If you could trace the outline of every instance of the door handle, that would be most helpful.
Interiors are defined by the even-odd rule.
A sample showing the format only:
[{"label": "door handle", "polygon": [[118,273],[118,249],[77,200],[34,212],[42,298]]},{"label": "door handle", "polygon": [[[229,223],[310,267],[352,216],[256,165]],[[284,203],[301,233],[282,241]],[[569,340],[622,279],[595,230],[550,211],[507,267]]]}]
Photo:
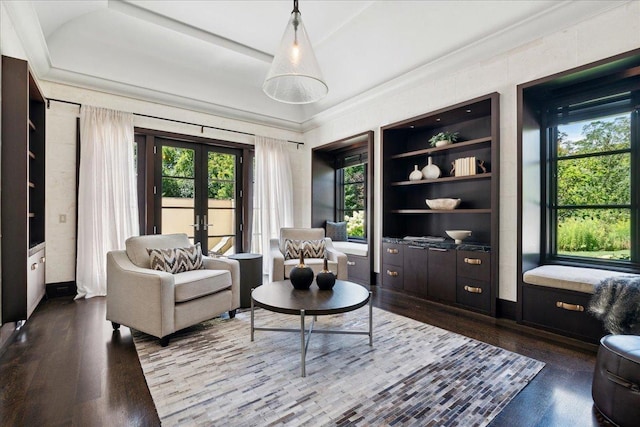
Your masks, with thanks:
[{"label": "door handle", "polygon": [[203,228],[206,232],[207,231],[209,226],[213,226],[215,224],[207,223],[207,215],[204,215]]},{"label": "door handle", "polygon": [[191,224],[190,226],[194,227],[195,232],[200,230],[200,220],[199,215],[196,215],[196,217],[195,224]]}]

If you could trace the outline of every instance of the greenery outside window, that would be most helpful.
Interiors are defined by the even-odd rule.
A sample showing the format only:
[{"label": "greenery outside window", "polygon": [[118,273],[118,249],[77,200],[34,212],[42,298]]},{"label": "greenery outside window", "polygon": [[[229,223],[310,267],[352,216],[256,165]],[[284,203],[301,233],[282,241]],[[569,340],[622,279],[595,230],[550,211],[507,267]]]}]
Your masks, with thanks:
[{"label": "greenery outside window", "polygon": [[336,174],[337,192],[336,190],[337,201],[336,205],[337,209],[336,216],[339,221],[346,221],[348,238],[354,240],[363,240],[367,238],[366,233],[366,210],[367,202],[366,198],[367,192],[366,183],[367,171],[366,154],[352,154],[339,159],[340,167],[336,168]]},{"label": "greenery outside window", "polygon": [[638,132],[633,130],[637,126],[638,114],[633,105],[631,91],[573,104],[568,103],[549,110],[547,117],[547,213],[547,258],[587,264],[627,265],[639,263],[637,249],[639,242],[637,236],[638,211],[637,196],[640,186],[635,178],[640,162],[637,155]]}]

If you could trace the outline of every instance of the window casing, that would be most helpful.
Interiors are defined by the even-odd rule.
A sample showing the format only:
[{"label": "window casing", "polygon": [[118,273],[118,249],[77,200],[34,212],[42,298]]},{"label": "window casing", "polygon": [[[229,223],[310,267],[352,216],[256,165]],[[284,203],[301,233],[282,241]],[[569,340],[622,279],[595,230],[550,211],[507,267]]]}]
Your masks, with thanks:
[{"label": "window casing", "polygon": [[546,231],[543,237],[546,261],[564,263],[637,269],[640,264],[638,229],[640,183],[637,178],[640,169],[638,119],[638,91],[613,91],[603,97],[602,92],[590,99],[573,102],[567,100],[548,104],[543,120],[546,130],[543,135],[544,158],[543,167],[545,202],[543,217]]}]

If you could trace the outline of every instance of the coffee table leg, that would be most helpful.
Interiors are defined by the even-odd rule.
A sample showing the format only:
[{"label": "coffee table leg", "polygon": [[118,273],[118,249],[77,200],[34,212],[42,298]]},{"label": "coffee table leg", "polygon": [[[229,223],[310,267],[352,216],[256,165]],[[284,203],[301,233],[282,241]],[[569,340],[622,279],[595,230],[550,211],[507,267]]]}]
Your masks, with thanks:
[{"label": "coffee table leg", "polygon": [[372,293],[370,290],[369,295],[369,345],[372,346],[373,344],[373,333],[372,314],[373,303],[372,300]]},{"label": "coffee table leg", "polygon": [[[251,298],[251,342],[255,341],[254,340],[254,301],[252,296]],[[251,292],[253,292],[254,288],[253,289],[252,287]]]},{"label": "coffee table leg", "polygon": [[305,361],[306,357],[305,334],[305,310],[301,308],[300,312],[301,326],[300,324],[301,340],[301,376],[304,377],[306,376]]}]

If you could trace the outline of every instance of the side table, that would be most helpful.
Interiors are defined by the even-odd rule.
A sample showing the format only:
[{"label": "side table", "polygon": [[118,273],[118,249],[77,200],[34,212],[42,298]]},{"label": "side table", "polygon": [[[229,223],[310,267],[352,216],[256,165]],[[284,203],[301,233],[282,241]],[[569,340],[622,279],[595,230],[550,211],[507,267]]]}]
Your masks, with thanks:
[{"label": "side table", "polygon": [[251,289],[262,285],[263,271],[263,258],[261,254],[249,253],[239,253],[227,256],[230,259],[237,260],[240,265],[240,286],[241,290],[240,294],[241,302],[240,304],[241,308],[247,308],[251,306]]}]

